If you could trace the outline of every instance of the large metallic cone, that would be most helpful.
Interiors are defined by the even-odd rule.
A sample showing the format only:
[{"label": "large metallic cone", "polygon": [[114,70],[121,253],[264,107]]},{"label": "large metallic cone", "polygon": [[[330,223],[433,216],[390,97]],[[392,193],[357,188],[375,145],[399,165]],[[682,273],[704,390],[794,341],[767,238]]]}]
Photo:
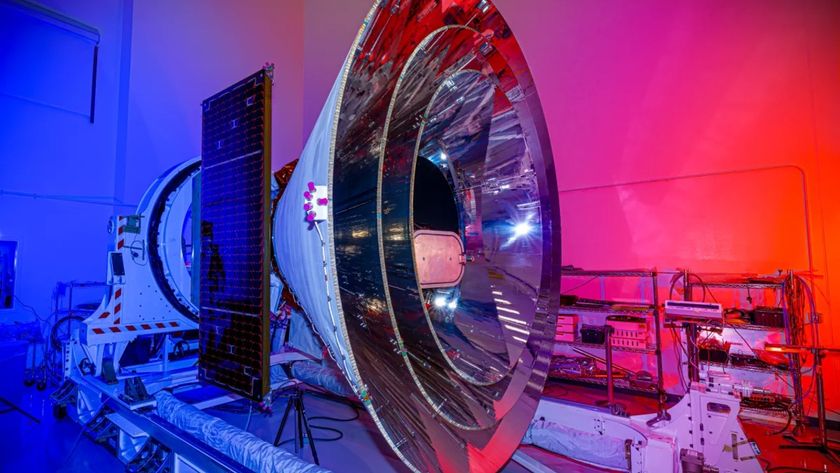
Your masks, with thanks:
[{"label": "large metallic cone", "polygon": [[[556,184],[547,132],[535,87],[519,46],[495,6],[485,0],[393,0],[378,2],[366,17],[275,213],[274,243],[278,266],[311,321],[392,448],[408,466],[417,471],[496,471],[509,460],[532,418],[547,372],[559,295],[560,239]],[[451,286],[426,284],[417,277],[431,250],[414,238],[417,230],[445,230],[457,234],[462,244],[463,277]],[[328,218],[309,222],[306,214],[320,208]],[[311,194],[310,183],[325,188]],[[318,198],[329,198],[328,205],[319,205]]]}]

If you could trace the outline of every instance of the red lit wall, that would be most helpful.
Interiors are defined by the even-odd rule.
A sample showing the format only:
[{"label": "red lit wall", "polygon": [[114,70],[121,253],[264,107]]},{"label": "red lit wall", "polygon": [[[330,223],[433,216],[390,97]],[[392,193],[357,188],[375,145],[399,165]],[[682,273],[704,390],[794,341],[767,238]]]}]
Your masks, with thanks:
[{"label": "red lit wall", "polygon": [[[835,313],[833,301],[840,293],[840,221],[840,53],[840,3],[832,1],[629,1],[495,0],[523,47],[535,78],[548,121],[561,197],[564,263],[590,268],[655,267],[664,268],[688,267],[694,271],[770,272],[780,269],[808,270],[810,259],[817,274],[818,308],[825,316],[823,342],[840,346],[840,313]],[[316,0],[305,2],[304,136],[308,134],[370,1],[365,0]],[[830,383],[831,406],[840,408],[840,385]],[[840,364],[831,362],[830,376],[840,376]],[[324,16],[347,19],[339,23]]]},{"label": "red lit wall", "polygon": [[[807,270],[811,264],[817,273],[818,305],[826,320],[822,330],[824,344],[840,344],[840,317],[832,298],[840,297],[840,236],[839,187],[840,175],[840,3],[830,1],[652,2],[528,2],[527,8],[512,0],[498,0],[531,65],[548,120],[561,194],[565,264],[597,268],[656,266],[663,268],[689,267],[694,271],[772,272],[777,269]],[[840,407],[840,385],[828,383],[831,407]],[[831,362],[829,376],[840,375],[840,364]]]}]

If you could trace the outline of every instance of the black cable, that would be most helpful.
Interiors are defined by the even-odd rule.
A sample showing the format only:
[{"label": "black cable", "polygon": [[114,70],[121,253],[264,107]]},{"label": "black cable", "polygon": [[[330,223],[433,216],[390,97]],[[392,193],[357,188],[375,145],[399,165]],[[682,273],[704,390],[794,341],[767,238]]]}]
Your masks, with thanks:
[{"label": "black cable", "polygon": [[718,303],[718,301],[714,294],[704,281],[698,274],[690,273],[688,277],[689,281],[694,276],[700,284],[703,289],[703,302],[705,302],[707,293],[711,296],[712,300],[716,303]]},{"label": "black cable", "polygon": [[[310,424],[310,429],[328,430],[336,433],[335,437],[312,437],[311,441],[324,442],[328,442],[337,441],[342,439],[344,435],[340,430],[326,427],[314,426]],[[288,443],[297,441],[297,438],[290,438],[285,440],[281,440],[276,446],[280,446]]]},{"label": "black cable", "polygon": [[762,470],[766,472],[768,469],[772,467],[772,465],[770,461],[760,457],[761,456],[757,456],[756,458],[762,466]]},{"label": "black cable", "polygon": [[681,337],[677,333],[676,329],[674,327],[670,327],[673,341],[672,350],[675,355],[675,359],[677,363],[677,372],[681,388],[684,390],[684,394],[688,394],[688,388],[683,373],[682,349],[683,350]]},{"label": "black cable", "polygon": [[70,460],[73,456],[86,429],[82,426],[80,426],[80,430],[74,441],[72,446],[65,458],[63,464],[68,464]]},{"label": "black cable", "polygon": [[[710,293],[705,283],[699,276],[693,273],[688,273],[688,277],[686,278],[684,273],[677,273],[672,279],[670,284],[669,293],[669,299],[673,300],[673,296],[676,285],[677,282],[682,281],[683,290],[685,293],[685,288],[687,281],[690,285],[690,281],[692,277],[696,278],[700,284],[703,291],[702,301],[705,302],[706,300],[707,292]],[[712,293],[712,298],[717,302],[713,294]],[[685,297],[683,293],[683,300]]]},{"label": "black cable", "polygon": [[[28,368],[33,375],[33,379],[40,377],[45,384],[53,380],[47,377],[55,372],[54,366],[50,366],[52,363],[55,351],[47,339],[52,336],[52,330],[57,322],[51,322],[57,318],[59,312],[53,312],[45,318],[42,318],[35,308],[25,303],[16,294],[14,298],[20,305],[32,313],[35,317],[38,323],[38,339],[29,340],[30,349],[33,351],[32,366]],[[37,350],[41,344],[43,353],[40,361],[36,363],[37,357]]]},{"label": "black cable", "polygon": [[780,429],[776,431],[772,431],[771,430],[770,435],[774,436],[777,435],[784,433],[790,426],[792,422],[793,418],[793,413],[790,407],[787,410],[787,420],[784,426]]},{"label": "black cable", "polygon": [[[73,315],[67,315],[60,318],[54,323],[50,329],[50,335],[49,339],[53,349],[58,350],[62,348],[60,339],[58,341],[57,331],[61,324],[65,322],[65,321],[69,322],[76,321],[80,322],[80,323],[84,321],[84,317]],[[68,324],[68,333],[72,326]]]},{"label": "black cable", "polygon": [[[336,436],[328,437],[314,437],[310,440],[318,442],[329,442],[341,440],[345,435],[340,429],[322,425],[313,424],[312,421],[316,421],[321,420],[335,422],[351,422],[359,419],[360,415],[359,409],[356,404],[339,397],[312,392],[308,393],[325,400],[342,403],[353,409],[353,416],[346,418],[340,418],[329,416],[314,416],[305,418],[311,430],[317,430],[333,432]],[[296,438],[282,440],[278,445],[282,445],[297,440]]]},{"label": "black cable", "polygon": [[781,471],[791,472],[814,473],[824,473],[824,470],[819,470],[800,467],[794,466],[772,466],[771,462],[765,459],[760,457],[756,457],[759,462],[766,473]]},{"label": "black cable", "polygon": [[41,318],[37,311],[31,306],[25,303],[16,295],[13,295],[14,299],[22,306],[31,312],[35,316],[37,320],[43,323],[48,323],[50,318],[50,317],[45,318]]},{"label": "black cable", "polygon": [[326,420],[336,422],[351,422],[359,419],[360,415],[357,409],[356,410],[354,406],[354,416],[347,418],[338,418],[330,416],[316,416],[308,417],[309,421],[316,420]]},{"label": "black cable", "polygon": [[791,466],[775,466],[777,467],[772,467],[765,470],[766,473],[778,471],[793,472],[816,473],[824,473],[825,470],[820,470]]},{"label": "black cable", "polygon": [[569,294],[574,291],[582,287],[599,278],[599,276],[594,276],[589,279],[578,285],[560,292],[563,294]]},{"label": "black cable", "polygon": [[[324,426],[312,425],[310,422],[309,426],[311,430],[319,430],[332,432],[336,434],[335,436],[331,437],[317,437],[313,436],[311,440],[318,442],[329,442],[341,440],[344,436],[343,432],[338,429]],[[291,439],[282,440],[278,445],[282,445],[291,442],[297,441],[297,438],[289,438]]]},{"label": "black cable", "polygon": [[[139,240],[135,238],[130,244],[126,246],[132,259],[132,262],[139,266],[145,266],[148,264],[145,258],[146,248],[143,240]],[[139,247],[137,246],[139,241]]]}]

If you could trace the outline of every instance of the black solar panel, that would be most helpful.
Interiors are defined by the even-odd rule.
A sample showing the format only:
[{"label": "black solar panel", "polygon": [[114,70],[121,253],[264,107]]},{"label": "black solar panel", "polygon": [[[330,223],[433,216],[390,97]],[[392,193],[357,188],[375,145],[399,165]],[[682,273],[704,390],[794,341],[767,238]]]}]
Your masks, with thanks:
[{"label": "black solar panel", "polygon": [[262,70],[203,102],[201,210],[200,314],[199,329],[200,335],[199,378],[253,399],[261,399],[269,390],[269,273],[271,269],[269,257],[270,141],[270,120],[271,84],[268,71]]}]

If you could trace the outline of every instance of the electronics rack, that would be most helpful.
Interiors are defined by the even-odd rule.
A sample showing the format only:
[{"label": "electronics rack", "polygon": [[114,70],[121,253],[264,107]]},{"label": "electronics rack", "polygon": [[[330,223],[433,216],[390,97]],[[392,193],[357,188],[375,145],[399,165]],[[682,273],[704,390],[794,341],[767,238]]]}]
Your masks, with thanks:
[{"label": "electronics rack", "polygon": [[[658,292],[658,273],[656,269],[614,270],[603,270],[597,271],[563,267],[562,278],[588,278],[601,280],[600,300],[593,304],[591,301],[581,302],[570,294],[563,294],[558,316],[574,315],[591,320],[600,315],[605,326],[609,316],[634,316],[648,319],[649,343],[643,347],[613,346],[612,350],[616,354],[627,352],[653,356],[656,373],[649,383],[637,383],[623,378],[613,379],[613,386],[620,389],[656,395],[660,415],[665,415],[667,397],[664,387],[663,365],[661,350],[661,311]],[[632,303],[607,299],[605,280],[613,278],[639,278],[640,302]],[[581,327],[577,327],[574,340],[561,341],[555,340],[553,361],[559,355],[575,353],[575,348],[585,350],[597,356],[603,356],[606,349],[605,344],[589,343],[581,340]],[[555,368],[556,364],[552,362],[549,377],[558,380],[574,381],[603,386],[609,384],[604,376],[589,376],[582,374],[569,374]]]},{"label": "electronics rack", "polygon": [[[747,291],[747,300],[752,301],[751,291],[770,291],[775,301],[775,307],[781,310],[783,324],[774,326],[751,322],[733,324],[724,318],[720,324],[724,329],[731,328],[736,335],[732,342],[745,343],[752,337],[743,335],[740,331],[763,332],[769,337],[781,337],[780,343],[795,345],[804,344],[804,329],[805,319],[802,307],[798,304],[791,304],[786,291],[797,282],[797,275],[791,271],[772,276],[741,275],[735,274],[699,274],[683,271],[681,276],[684,289],[683,299],[689,301],[695,299],[697,290],[702,290],[705,298],[707,292],[713,296],[712,289],[719,289],[729,291]],[[798,426],[805,426],[804,398],[802,382],[802,361],[800,355],[794,354],[787,355],[788,359],[787,369],[771,366],[754,366],[733,364],[730,355],[725,362],[707,360],[695,353],[698,364],[696,368],[689,363],[689,379],[693,379],[692,371],[705,365],[707,369],[724,370],[735,382],[748,377],[754,379],[762,374],[771,379],[783,379],[792,392],[776,392],[791,400],[791,414]],[[759,418],[775,417],[776,412],[744,405],[744,415]],[[694,344],[687,344],[687,350],[699,350],[696,336]],[[750,345],[749,350],[755,352],[754,347]]]}]

